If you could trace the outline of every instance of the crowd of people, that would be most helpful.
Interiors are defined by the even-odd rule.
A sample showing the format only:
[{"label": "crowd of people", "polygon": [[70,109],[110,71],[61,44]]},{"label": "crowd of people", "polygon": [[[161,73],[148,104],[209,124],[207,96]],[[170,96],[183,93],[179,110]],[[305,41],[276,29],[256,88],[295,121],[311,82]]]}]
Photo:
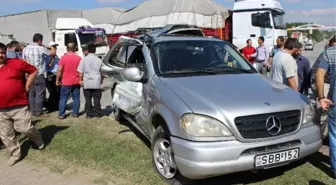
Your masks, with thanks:
[{"label": "crowd of people", "polygon": [[310,62],[307,58],[302,55],[303,45],[294,38],[290,38],[285,41],[284,37],[281,36],[277,38],[277,45],[270,51],[265,47],[264,42],[265,41],[264,37],[258,37],[258,45],[255,49],[252,45],[251,39],[246,40],[247,46],[242,49],[241,52],[244,56],[259,72],[268,77],[274,80],[289,86],[298,91],[307,95],[309,86],[310,66]]},{"label": "crowd of people", "polygon": [[[102,60],[95,55],[96,51],[96,45],[90,44],[82,51],[85,55],[83,59],[75,53],[77,48],[74,42],[67,45],[67,53],[59,58],[57,55],[57,44],[51,41],[48,46],[43,46],[43,35],[36,33],[33,37],[33,43],[27,45],[26,43],[14,41],[7,44],[0,43],[0,78],[2,86],[0,90],[0,137],[3,144],[0,143],[10,151],[9,166],[13,165],[21,159],[20,145],[16,136],[16,132],[24,134],[35,143],[38,149],[44,149],[44,143],[40,132],[34,126],[31,121],[32,116],[40,117],[52,112],[58,111],[58,119],[66,119],[66,114],[67,102],[71,95],[73,101],[72,116],[76,118],[79,116],[80,102],[80,90],[82,86],[85,99],[85,112],[87,118],[100,117],[102,116],[100,101],[102,95],[101,88],[103,77],[101,72]],[[50,95],[47,97],[47,89]],[[47,112],[43,109],[46,108]]]},{"label": "crowd of people", "polygon": [[246,40],[247,46],[240,51],[248,61],[261,73],[275,81],[284,84],[301,93],[304,95],[308,96],[310,87],[313,93],[312,97],[316,100],[316,123],[320,122],[323,111],[328,111],[329,145],[332,172],[334,177],[336,177],[336,103],[332,103],[336,101],[336,38],[334,37],[329,40],[325,47],[325,50],[320,54],[312,67],[309,60],[302,55],[303,45],[294,38],[288,38],[286,41],[284,37],[277,37],[277,44],[270,53],[264,45],[264,37],[259,37],[258,41],[259,47],[254,48],[250,39]]},{"label": "crowd of people", "polygon": [[[71,97],[73,101],[72,117],[78,117],[80,106],[80,90],[82,86],[85,99],[85,112],[87,118],[102,117],[100,100],[102,96],[101,87],[103,76],[101,72],[102,60],[95,55],[96,49],[95,44],[89,44],[84,50],[84,59],[75,54],[76,45],[70,42],[67,46],[67,53],[59,58],[57,54],[57,44],[51,41],[48,46],[42,46],[43,36],[38,33],[33,36],[33,43],[29,44],[13,41],[6,45],[0,42],[0,78],[2,85],[0,89],[0,137],[3,145],[10,150],[9,166],[13,165],[21,159],[20,145],[16,136],[16,131],[24,134],[34,142],[38,149],[44,149],[44,144],[41,134],[31,123],[31,116],[45,116],[44,107],[50,112],[58,111],[58,119],[66,119],[67,100]],[[275,81],[282,83],[307,96],[310,87],[321,109],[329,111],[328,117],[331,165],[332,171],[336,176],[336,108],[333,102],[336,101],[336,38],[332,38],[325,49],[320,55],[311,69],[309,60],[302,55],[303,45],[293,38],[286,39],[282,37],[277,38],[277,45],[270,52],[264,44],[264,37],[259,37],[258,46],[254,48],[250,39],[246,40],[247,46],[240,51],[243,55],[259,72]],[[46,95],[47,89],[49,93],[48,99]]]}]

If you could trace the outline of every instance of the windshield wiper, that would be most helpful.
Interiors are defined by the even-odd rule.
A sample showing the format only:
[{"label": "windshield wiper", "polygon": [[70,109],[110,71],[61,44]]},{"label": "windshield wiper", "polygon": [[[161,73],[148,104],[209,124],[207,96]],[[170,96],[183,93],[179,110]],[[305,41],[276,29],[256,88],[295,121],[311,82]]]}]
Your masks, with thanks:
[{"label": "windshield wiper", "polygon": [[211,70],[205,69],[180,69],[178,70],[173,70],[164,72],[163,74],[180,74],[195,73],[211,74],[217,74],[216,72]]},{"label": "windshield wiper", "polygon": [[215,68],[206,68],[206,70],[209,70],[215,72],[223,72],[229,70],[237,71],[245,73],[254,73],[254,72],[251,68],[250,70],[246,69],[234,68],[236,67],[223,66],[225,67]]}]

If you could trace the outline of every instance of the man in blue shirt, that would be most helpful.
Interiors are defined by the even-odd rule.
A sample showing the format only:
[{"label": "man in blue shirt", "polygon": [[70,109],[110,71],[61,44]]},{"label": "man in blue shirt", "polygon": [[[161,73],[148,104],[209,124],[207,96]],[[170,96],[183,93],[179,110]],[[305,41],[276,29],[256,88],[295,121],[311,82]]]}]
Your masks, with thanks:
[{"label": "man in blue shirt", "polygon": [[309,80],[309,73],[311,66],[310,67],[310,62],[306,57],[302,56],[302,52],[303,46],[301,43],[297,42],[297,46],[298,50],[296,54],[293,57],[296,59],[298,68],[298,84],[299,92],[303,94],[308,95],[308,90],[310,85]]},{"label": "man in blue shirt", "polygon": [[20,58],[16,52],[15,50],[16,46],[12,43],[14,42],[11,42],[6,45],[7,49],[6,57],[9,59],[18,58]]},{"label": "man in blue shirt", "polygon": [[256,61],[254,63],[255,66],[258,66],[256,67],[262,70],[257,72],[264,74],[262,75],[267,76],[268,76],[267,72],[268,73],[270,69],[269,60],[269,52],[267,48],[264,44],[265,38],[262,36],[261,35],[258,39],[258,44],[260,45],[256,48],[256,52],[254,54],[250,55],[248,55],[248,57],[252,57],[256,58]]},{"label": "man in blue shirt", "polygon": [[[335,105],[336,97],[336,46],[332,46],[325,51],[323,55],[322,61],[320,63],[316,73],[316,83],[317,93],[318,97],[317,98],[321,106],[324,110],[328,110],[328,119],[329,141],[329,148],[330,152],[332,176],[336,179],[336,103]],[[324,96],[324,79],[327,72],[331,77],[329,93],[327,97]]]},{"label": "man in blue shirt", "polygon": [[[56,86],[56,74],[58,69],[58,65],[59,59],[57,55],[55,56],[50,56],[50,55],[45,57],[45,62],[47,74],[47,79],[46,86],[49,93],[49,96],[47,102],[47,108],[49,112],[58,111],[58,107],[60,98],[60,86]],[[56,53],[57,47],[59,45],[54,42],[50,42],[48,46],[48,49],[55,53]]]}]

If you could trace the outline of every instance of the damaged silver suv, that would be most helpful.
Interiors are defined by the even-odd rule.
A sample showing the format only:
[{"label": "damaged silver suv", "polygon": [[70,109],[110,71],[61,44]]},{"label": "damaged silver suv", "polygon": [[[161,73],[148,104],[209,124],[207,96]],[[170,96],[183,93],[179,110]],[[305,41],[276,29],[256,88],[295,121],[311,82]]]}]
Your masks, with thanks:
[{"label": "damaged silver suv", "polygon": [[105,63],[110,70],[109,74],[114,77],[115,81],[112,92],[113,97],[119,85],[125,82],[133,82],[141,86],[141,98],[138,98],[138,112],[130,113],[114,104],[114,113],[116,120],[126,119],[151,141],[153,164],[158,173],[167,180],[175,183],[190,180],[200,179],[237,172],[271,168],[287,164],[305,157],[318,151],[322,145],[321,134],[318,126],[313,123],[315,112],[308,99],[284,85],[273,81],[257,73],[255,69],[244,59],[230,43],[217,39],[201,37],[163,34],[158,36],[148,34],[139,39],[121,37],[106,58]]}]

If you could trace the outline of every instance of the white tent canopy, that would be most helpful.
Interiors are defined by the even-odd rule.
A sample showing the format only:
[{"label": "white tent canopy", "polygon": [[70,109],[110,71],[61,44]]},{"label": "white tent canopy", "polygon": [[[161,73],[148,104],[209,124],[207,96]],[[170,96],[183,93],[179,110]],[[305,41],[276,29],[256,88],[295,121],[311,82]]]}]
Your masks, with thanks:
[{"label": "white tent canopy", "polygon": [[121,14],[116,22],[116,26],[113,33],[123,33],[136,30],[139,28],[152,28],[163,27],[167,25],[180,24],[194,25],[195,26],[205,28],[223,28],[225,25],[225,20],[229,15],[229,10],[217,3],[211,0],[148,0],[137,6]]},{"label": "white tent canopy", "polygon": [[88,20],[93,24],[102,24],[106,23],[111,24],[115,24],[120,15],[124,12],[124,10],[119,8],[113,8],[107,7],[105,8],[100,8],[85,10],[82,11],[82,17],[87,19]]},{"label": "white tent canopy", "polygon": [[104,28],[106,32],[106,34],[113,34],[113,29],[114,31],[115,26],[111,24],[95,24],[94,27],[99,28]]}]

